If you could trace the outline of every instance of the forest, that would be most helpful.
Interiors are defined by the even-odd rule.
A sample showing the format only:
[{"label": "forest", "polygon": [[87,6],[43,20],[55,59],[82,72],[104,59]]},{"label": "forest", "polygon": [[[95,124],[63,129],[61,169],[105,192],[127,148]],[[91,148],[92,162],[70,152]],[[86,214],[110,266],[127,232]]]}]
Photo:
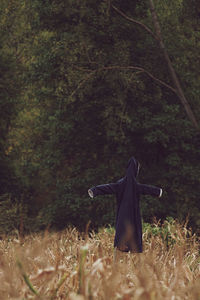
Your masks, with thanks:
[{"label": "forest", "polygon": [[200,8],[198,0],[146,0],[142,1],[134,0],[0,0],[0,235],[11,232],[16,229],[26,232],[42,230],[48,227],[60,230],[71,224],[83,230],[90,220],[92,229],[114,223],[116,206],[115,196],[89,198],[87,191],[91,186],[115,181],[124,176],[129,157],[134,156],[141,164],[139,182],[163,187],[163,194],[161,198],[141,197],[142,221],[150,223],[156,218],[162,221],[170,217],[182,221],[186,219],[196,233],[200,227],[200,170],[199,166],[200,144],[200,76],[199,70],[200,60]]}]

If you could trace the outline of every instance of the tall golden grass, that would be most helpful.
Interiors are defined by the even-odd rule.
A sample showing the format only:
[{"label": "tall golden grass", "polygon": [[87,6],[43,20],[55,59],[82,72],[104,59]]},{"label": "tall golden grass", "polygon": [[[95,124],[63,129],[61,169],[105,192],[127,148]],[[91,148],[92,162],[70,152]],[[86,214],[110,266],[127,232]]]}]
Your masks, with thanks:
[{"label": "tall golden grass", "polygon": [[113,245],[114,231],[103,227],[98,233],[82,234],[74,228],[70,228],[58,233],[52,233],[36,234],[23,237],[17,236],[12,238],[6,237],[0,241],[0,299],[18,299],[22,300],[31,299],[61,299],[78,300],[91,299],[154,300],[170,299],[175,300],[191,299],[200,300],[200,263],[199,242],[196,236],[183,225],[176,222],[167,224],[168,233],[172,242],[168,244],[162,234],[153,234],[160,224],[155,223],[151,230],[147,229],[143,234],[144,250],[143,254],[117,253],[116,262],[113,261]]}]

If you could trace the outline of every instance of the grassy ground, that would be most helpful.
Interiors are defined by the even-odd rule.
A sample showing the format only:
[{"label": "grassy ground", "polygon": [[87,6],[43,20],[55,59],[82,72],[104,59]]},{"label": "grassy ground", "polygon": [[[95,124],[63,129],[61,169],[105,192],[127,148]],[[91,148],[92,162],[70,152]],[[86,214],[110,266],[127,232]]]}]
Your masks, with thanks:
[{"label": "grassy ground", "polygon": [[70,228],[58,233],[51,233],[37,234],[24,237],[17,236],[12,238],[6,237],[0,241],[0,299],[4,300],[9,299],[67,299],[71,300],[96,299],[150,300],[179,299],[200,300],[200,262],[199,243],[196,236],[191,233],[186,227],[175,222],[167,222],[160,228],[158,223],[151,226],[144,226],[143,242],[145,250],[143,254],[123,254],[117,257],[117,262],[113,264],[113,246],[114,230],[103,228],[97,233],[81,234],[74,228]]}]

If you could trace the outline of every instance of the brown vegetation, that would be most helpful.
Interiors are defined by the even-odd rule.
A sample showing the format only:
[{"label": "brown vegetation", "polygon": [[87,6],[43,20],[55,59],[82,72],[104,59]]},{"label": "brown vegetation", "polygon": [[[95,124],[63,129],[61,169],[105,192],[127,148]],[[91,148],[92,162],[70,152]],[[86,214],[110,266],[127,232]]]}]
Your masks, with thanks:
[{"label": "brown vegetation", "polygon": [[[113,229],[102,228],[99,233],[81,234],[74,228],[70,228],[58,233],[50,233],[30,235],[23,238],[19,236],[11,238],[7,237],[0,241],[0,299],[50,299],[88,300],[95,299],[151,300],[158,299],[200,299],[200,260],[198,240],[185,226],[175,223],[172,230],[169,223],[168,234],[170,233],[171,244],[167,243],[162,234],[157,234],[152,230],[145,230],[143,236],[145,251],[141,254],[123,254],[117,255],[117,261],[113,263]],[[155,224],[152,228],[156,229],[159,224]]]}]

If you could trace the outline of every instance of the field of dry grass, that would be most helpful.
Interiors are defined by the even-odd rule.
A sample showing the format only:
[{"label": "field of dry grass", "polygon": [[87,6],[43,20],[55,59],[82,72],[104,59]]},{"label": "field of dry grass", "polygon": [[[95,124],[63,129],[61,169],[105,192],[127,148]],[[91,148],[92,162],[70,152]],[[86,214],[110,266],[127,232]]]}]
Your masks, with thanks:
[{"label": "field of dry grass", "polygon": [[172,225],[168,224],[168,233],[171,243],[166,244],[166,236],[153,233],[159,224],[155,224],[152,230],[146,230],[143,235],[144,253],[140,254],[123,254],[117,257],[117,262],[113,263],[113,242],[114,234],[113,230],[104,228],[98,233],[81,234],[74,228],[70,228],[58,233],[52,233],[36,234],[24,237],[17,236],[12,238],[6,237],[0,241],[0,300],[13,299],[46,299],[50,300],[57,299],[82,300],[86,299],[90,300],[95,299],[152,300],[177,299],[200,300],[200,262],[199,243],[196,236],[184,227],[176,222]]}]

